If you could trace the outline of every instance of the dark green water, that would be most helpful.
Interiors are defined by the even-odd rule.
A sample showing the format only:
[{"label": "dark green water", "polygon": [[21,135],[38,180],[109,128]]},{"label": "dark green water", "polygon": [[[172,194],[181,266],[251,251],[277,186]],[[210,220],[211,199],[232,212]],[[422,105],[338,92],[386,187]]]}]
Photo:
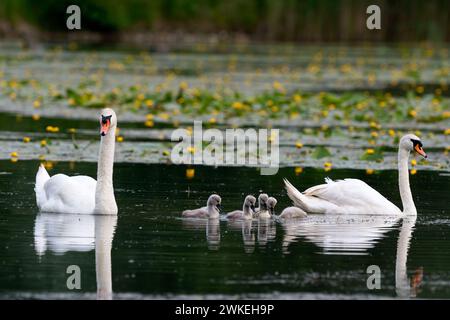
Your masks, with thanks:
[{"label": "dark green water", "polygon": [[[222,196],[224,210],[240,209],[244,195],[263,191],[278,198],[277,213],[290,204],[282,186],[282,178],[287,177],[301,189],[320,183],[326,174],[322,170],[307,169],[299,176],[294,176],[292,168],[282,168],[276,176],[260,176],[257,170],[249,168],[227,168],[195,167],[195,179],[186,180],[184,166],[116,164],[114,178],[119,214],[117,221],[104,217],[38,214],[34,194],[34,179],[38,161],[0,162],[0,298],[96,298],[96,246],[97,250],[97,276],[112,282],[113,298],[152,298],[218,297],[227,298],[248,297],[259,298],[408,298],[450,298],[450,213],[448,205],[449,176],[431,171],[420,171],[410,179],[418,214],[417,221],[409,219],[405,222],[386,217],[335,217],[313,216],[298,222],[243,225],[222,220],[218,223],[180,218],[182,209],[203,206],[210,193],[216,192]],[[333,179],[349,177],[361,178],[400,206],[395,170],[368,176],[361,170],[333,170],[327,173]],[[50,173],[83,174],[96,176],[96,165],[92,163],[70,163],[59,162]],[[381,269],[381,290],[369,290],[366,285],[367,277],[366,268],[375,264]],[[81,270],[81,290],[69,290],[66,285],[68,265],[78,265]],[[109,259],[108,240],[95,242],[96,231],[98,238],[113,239]],[[416,279],[415,289],[411,289],[411,279]],[[108,270],[112,270],[112,277],[108,278]]]}]

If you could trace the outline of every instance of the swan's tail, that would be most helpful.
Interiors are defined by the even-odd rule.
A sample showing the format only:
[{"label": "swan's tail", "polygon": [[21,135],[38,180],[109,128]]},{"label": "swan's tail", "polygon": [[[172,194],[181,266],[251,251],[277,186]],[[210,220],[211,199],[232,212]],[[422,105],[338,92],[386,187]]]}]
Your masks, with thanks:
[{"label": "swan's tail", "polygon": [[307,204],[307,199],[305,195],[304,195],[297,189],[285,178],[284,179],[285,187],[289,198],[293,201],[293,203],[295,206],[300,208],[307,212],[309,212],[310,211]]},{"label": "swan's tail", "polygon": [[44,189],[44,185],[46,181],[50,179],[50,177],[44,166],[41,164],[36,175],[35,189],[37,206],[40,209],[42,205],[47,199],[46,194]]}]

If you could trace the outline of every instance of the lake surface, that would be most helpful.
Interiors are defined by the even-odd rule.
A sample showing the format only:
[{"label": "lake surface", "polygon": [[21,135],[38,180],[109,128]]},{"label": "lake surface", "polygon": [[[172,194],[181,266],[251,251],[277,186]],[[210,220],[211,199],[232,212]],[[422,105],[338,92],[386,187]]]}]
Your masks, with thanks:
[{"label": "lake surface", "polygon": [[[349,177],[361,178],[399,206],[400,202],[396,181],[396,171],[385,170],[373,175],[366,175],[364,170],[339,169],[326,173],[322,170],[307,168],[297,177],[292,167],[283,168],[274,176],[261,176],[256,168],[219,168],[196,166],[194,179],[186,179],[186,166],[119,163],[115,165],[114,180],[119,217],[45,214],[38,214],[33,187],[39,161],[0,161],[0,298],[75,299],[94,299],[108,297],[107,288],[111,285],[114,299],[145,298],[268,298],[272,299],[325,298],[361,299],[370,298],[450,298],[450,212],[448,204],[449,177],[447,172],[420,171],[410,179],[418,214],[417,219],[398,220],[392,217],[356,217],[311,215],[306,219],[288,223],[275,221],[265,224],[254,221],[248,224],[181,218],[181,212],[185,209],[204,205],[209,194],[216,192],[222,196],[222,206],[227,211],[241,208],[244,195],[265,192],[278,198],[277,213],[290,204],[283,187],[282,178],[286,177],[302,190],[311,185],[321,183],[326,175],[334,179]],[[96,176],[96,164],[83,162],[57,162],[49,173],[84,174]],[[78,265],[81,271],[81,290],[67,289],[67,267]],[[367,289],[367,267],[377,265],[381,271],[381,290]]]}]

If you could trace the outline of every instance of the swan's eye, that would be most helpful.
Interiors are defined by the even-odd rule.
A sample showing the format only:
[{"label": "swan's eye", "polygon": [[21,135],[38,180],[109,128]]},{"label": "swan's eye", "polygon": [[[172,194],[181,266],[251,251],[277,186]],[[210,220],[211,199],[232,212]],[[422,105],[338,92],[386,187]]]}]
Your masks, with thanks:
[{"label": "swan's eye", "polygon": [[107,133],[109,129],[111,118],[113,116],[103,116],[102,114],[101,119],[101,127],[100,134],[103,136],[105,136]]}]

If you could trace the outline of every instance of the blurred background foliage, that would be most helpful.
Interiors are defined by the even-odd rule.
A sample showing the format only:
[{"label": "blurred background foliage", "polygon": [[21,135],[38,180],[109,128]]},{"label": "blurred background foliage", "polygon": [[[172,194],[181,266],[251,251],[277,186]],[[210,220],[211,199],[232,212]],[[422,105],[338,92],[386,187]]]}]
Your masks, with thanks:
[{"label": "blurred background foliage", "polygon": [[[82,12],[82,30],[106,34],[134,32],[184,32],[192,34],[207,34],[222,33],[241,35],[254,40],[269,41],[331,41],[382,41],[386,42],[401,41],[450,41],[450,2],[446,0],[425,1],[421,0],[317,0],[176,0],[39,0],[0,0],[0,37],[14,36],[19,28],[25,25],[38,33],[66,32],[66,8],[73,3],[79,5]],[[381,7],[382,17],[382,30],[368,32],[366,28],[366,7],[371,4],[376,4]]]}]

